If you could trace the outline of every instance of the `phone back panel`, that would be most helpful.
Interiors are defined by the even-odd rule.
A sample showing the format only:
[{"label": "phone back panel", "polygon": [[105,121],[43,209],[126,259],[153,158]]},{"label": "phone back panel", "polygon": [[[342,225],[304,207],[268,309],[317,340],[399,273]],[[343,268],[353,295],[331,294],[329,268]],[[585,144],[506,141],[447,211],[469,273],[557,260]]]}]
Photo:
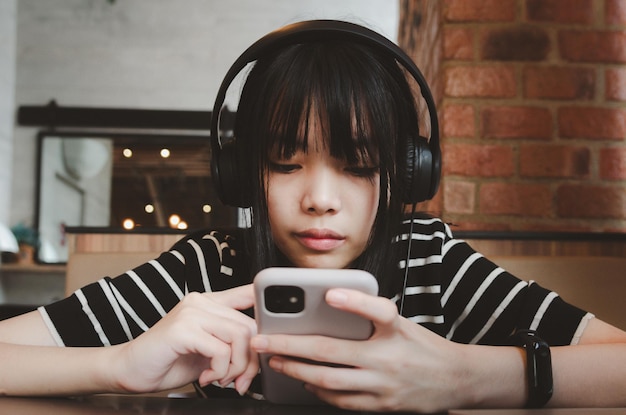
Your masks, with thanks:
[{"label": "phone back panel", "polygon": [[[317,335],[355,340],[365,340],[372,334],[372,322],[354,314],[335,309],[327,304],[324,299],[327,290],[336,287],[355,289],[373,295],[378,295],[378,286],[376,280],[371,274],[360,270],[345,270],[286,268],[268,268],[258,273],[254,281],[256,300],[255,312],[259,333],[272,334]],[[261,376],[265,398],[272,402],[290,404],[318,404],[322,403],[313,394],[305,390],[302,382],[276,372],[268,367],[269,355],[261,355]],[[275,313],[267,310],[263,293],[266,288],[275,285],[289,285],[301,287],[304,291],[304,309],[296,313]]]}]

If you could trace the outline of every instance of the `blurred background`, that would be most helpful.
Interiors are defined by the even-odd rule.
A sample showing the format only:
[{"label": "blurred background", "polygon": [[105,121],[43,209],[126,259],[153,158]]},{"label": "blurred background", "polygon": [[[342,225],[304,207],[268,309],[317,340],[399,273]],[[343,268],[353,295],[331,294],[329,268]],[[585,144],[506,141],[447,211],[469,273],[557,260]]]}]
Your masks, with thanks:
[{"label": "blurred background", "polygon": [[[3,267],[0,289],[0,304],[14,298],[33,304],[44,300],[30,297],[34,284],[46,292],[46,299],[62,296],[62,285],[46,288],[52,279],[34,278],[45,272],[64,278],[66,269],[45,264],[63,264],[78,246],[71,234],[173,233],[175,238],[196,228],[242,226],[241,212],[221,205],[215,198],[209,176],[208,124],[216,91],[228,67],[245,48],[265,34],[284,25],[305,19],[336,18],[357,22],[377,30],[403,47],[421,67],[437,99],[443,151],[443,180],[437,196],[418,208],[444,219],[460,237],[490,239],[500,248],[503,240],[545,241],[508,250],[512,253],[625,255],[626,217],[626,0],[175,0],[1,0],[0,5],[0,228],[16,237],[0,247],[4,251],[14,251],[5,259],[35,266]],[[229,91],[224,128],[236,109],[237,81]],[[559,252],[563,241],[584,241],[585,246]],[[171,242],[168,238],[162,245],[150,242],[147,250],[157,252]],[[112,249],[119,251],[138,249],[121,242]],[[477,246],[488,255],[491,248]]]}]

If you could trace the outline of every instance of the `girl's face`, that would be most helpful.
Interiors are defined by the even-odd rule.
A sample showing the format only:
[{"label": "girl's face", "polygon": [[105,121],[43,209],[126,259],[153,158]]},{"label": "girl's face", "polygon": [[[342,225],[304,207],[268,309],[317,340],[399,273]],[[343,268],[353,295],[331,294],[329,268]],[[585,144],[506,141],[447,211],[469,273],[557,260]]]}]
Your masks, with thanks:
[{"label": "girl's face", "polygon": [[300,150],[287,159],[270,154],[266,185],[269,222],[274,240],[278,248],[295,266],[313,268],[346,268],[364,251],[367,246],[378,208],[380,187],[379,168],[375,161],[367,160],[354,164],[331,157],[320,133],[312,129],[308,135],[308,148],[306,152]]}]

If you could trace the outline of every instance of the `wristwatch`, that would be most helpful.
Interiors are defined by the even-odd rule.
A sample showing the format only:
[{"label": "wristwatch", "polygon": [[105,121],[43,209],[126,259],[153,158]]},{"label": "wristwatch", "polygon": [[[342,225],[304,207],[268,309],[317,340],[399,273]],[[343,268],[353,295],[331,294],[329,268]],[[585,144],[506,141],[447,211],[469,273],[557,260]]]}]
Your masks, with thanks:
[{"label": "wristwatch", "polygon": [[539,408],[544,406],[551,399],[553,392],[553,382],[551,356],[549,345],[537,335],[535,331],[531,330],[519,330],[511,337],[512,345],[526,349],[527,365],[526,371],[528,387],[528,396],[526,406],[528,408]]}]

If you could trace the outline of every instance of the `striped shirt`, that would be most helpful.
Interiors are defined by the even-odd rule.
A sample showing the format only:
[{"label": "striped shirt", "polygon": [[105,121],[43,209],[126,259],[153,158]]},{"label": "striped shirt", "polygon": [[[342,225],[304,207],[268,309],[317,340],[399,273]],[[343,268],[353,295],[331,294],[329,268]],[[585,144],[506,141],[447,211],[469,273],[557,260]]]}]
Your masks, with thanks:
[{"label": "striped shirt", "polygon": [[[563,301],[557,294],[534,283],[520,280],[476,252],[464,241],[454,238],[448,226],[439,219],[413,219],[412,231],[408,220],[403,225],[402,231],[392,242],[403,259],[399,260],[397,272],[391,278],[401,278],[404,295],[394,297],[406,318],[431,330],[452,341],[470,344],[504,345],[515,329],[533,329],[552,346],[575,344],[591,315]],[[97,346],[119,344],[135,338],[154,324],[179,302],[183,296],[192,291],[207,292],[224,290],[252,282],[245,261],[237,256],[242,251],[238,238],[213,231],[192,234],[180,240],[168,252],[115,278],[106,277],[77,291],[68,298],[38,309],[59,346]]]},{"label": "striped shirt", "polygon": [[[576,343],[590,314],[564,302],[557,294],[541,287],[536,283],[521,281],[476,252],[465,241],[454,239],[448,226],[438,219],[414,219],[409,256],[399,260],[397,273],[391,277],[404,279],[407,265],[405,296],[397,295],[393,300],[402,303],[403,316],[455,342],[479,344],[504,344],[513,331],[523,328],[537,330],[542,337],[552,345],[562,345]],[[224,290],[252,282],[244,262],[238,256],[240,240],[214,231],[194,233],[176,243],[170,251],[115,278],[106,277],[77,291],[68,298],[39,309],[59,345],[74,346],[96,346],[116,344],[133,339],[157,322],[190,291],[207,292]],[[410,224],[407,220],[402,233],[392,241],[399,252],[407,252]]]}]

